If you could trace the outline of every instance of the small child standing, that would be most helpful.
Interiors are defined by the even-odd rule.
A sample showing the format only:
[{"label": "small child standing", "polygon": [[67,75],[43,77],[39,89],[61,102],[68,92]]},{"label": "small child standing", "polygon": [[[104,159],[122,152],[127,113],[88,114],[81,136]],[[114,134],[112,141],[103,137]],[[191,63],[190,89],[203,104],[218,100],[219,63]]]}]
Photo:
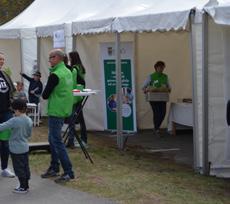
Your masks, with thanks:
[{"label": "small child standing", "polygon": [[30,170],[29,167],[29,150],[28,139],[31,135],[32,131],[32,127],[33,123],[31,119],[25,114],[26,112],[26,102],[23,100],[18,99],[13,101],[12,106],[13,109],[15,113],[15,117],[12,118],[5,122],[0,124],[0,131],[6,130],[7,129],[11,129],[11,135],[9,139],[9,147],[10,153],[12,160],[13,166],[15,173],[18,178],[20,186],[14,189],[13,192],[16,193],[27,193],[29,189]]},{"label": "small child standing", "polygon": [[21,99],[27,102],[28,102],[26,94],[24,91],[24,86],[23,82],[17,81],[16,84],[16,93],[15,91],[13,98],[15,99],[13,100],[20,99]]}]

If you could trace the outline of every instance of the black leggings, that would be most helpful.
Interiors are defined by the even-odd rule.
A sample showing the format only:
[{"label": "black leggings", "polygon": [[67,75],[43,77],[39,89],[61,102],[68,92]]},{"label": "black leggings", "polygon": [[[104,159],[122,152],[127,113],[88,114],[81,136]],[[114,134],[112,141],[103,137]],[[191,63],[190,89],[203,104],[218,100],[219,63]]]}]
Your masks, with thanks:
[{"label": "black leggings", "polygon": [[166,102],[164,101],[150,101],[150,103],[153,113],[153,121],[154,127],[156,131],[159,130],[160,127],[165,117],[166,113]]},{"label": "black leggings", "polygon": [[[9,145],[7,140],[0,140],[0,149],[1,165],[1,169],[3,170],[7,168],[8,167],[9,151]],[[0,115],[0,123],[2,123],[8,120],[12,117],[12,112],[8,110],[8,111],[1,112]]]},{"label": "black leggings", "polygon": [[8,140],[6,141],[0,140],[0,149],[1,165],[1,169],[3,170],[7,168],[8,166],[9,153],[9,149]]}]

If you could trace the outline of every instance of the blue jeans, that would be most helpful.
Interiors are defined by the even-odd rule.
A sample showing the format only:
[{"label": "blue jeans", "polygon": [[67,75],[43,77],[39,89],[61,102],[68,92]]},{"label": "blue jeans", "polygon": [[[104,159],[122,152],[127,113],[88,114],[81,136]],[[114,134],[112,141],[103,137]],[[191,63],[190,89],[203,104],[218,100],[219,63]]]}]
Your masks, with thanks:
[{"label": "blue jeans", "polygon": [[[4,141],[6,140],[0,140],[0,149],[1,165],[1,169],[3,170],[7,168],[8,167],[9,151],[9,147],[8,140]],[[0,113],[0,123],[2,123],[8,120],[13,117],[13,115],[11,111],[7,111]]]},{"label": "blue jeans", "polygon": [[51,155],[51,161],[50,166],[49,168],[55,170],[53,171],[59,172],[59,165],[61,162],[62,167],[64,171],[64,174],[68,174],[70,176],[74,176],[74,172],[72,170],[72,165],[71,163],[64,144],[62,140],[61,131],[61,129],[64,123],[64,119],[63,118],[55,117],[50,116],[48,119],[48,125],[49,129],[48,140],[50,145]]}]

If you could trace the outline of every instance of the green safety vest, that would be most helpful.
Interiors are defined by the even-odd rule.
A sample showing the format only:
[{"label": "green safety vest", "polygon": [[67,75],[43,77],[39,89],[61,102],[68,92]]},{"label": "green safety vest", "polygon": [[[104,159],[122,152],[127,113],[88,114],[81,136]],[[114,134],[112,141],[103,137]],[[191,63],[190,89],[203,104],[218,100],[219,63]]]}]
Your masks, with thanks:
[{"label": "green safety vest", "polygon": [[[73,89],[78,89],[80,88],[76,85],[78,84],[77,79],[77,77],[78,71],[74,66],[72,71],[73,83]],[[80,96],[74,96],[73,103],[74,104],[78,103],[79,102],[84,98]]]},{"label": "green safety vest", "polygon": [[59,78],[59,82],[50,95],[48,99],[48,114],[49,116],[62,117],[67,117],[71,114],[72,110],[73,102],[73,96],[72,92],[73,86],[73,77],[71,71],[67,68],[65,66],[63,61],[55,66],[51,68],[50,67],[50,72],[54,74]]},{"label": "green safety vest", "polygon": [[74,65],[73,68],[75,68],[77,70],[77,74],[83,79],[85,79],[85,73],[83,73],[83,71],[80,65]]},{"label": "green safety vest", "polygon": [[166,74],[157,72],[155,72],[151,74],[151,81],[150,85],[155,87],[158,88],[162,87],[162,85],[166,85],[167,87],[168,83],[168,76]]},{"label": "green safety vest", "polygon": [[11,130],[9,129],[5,130],[0,132],[0,140],[6,141],[9,140],[11,134]]}]

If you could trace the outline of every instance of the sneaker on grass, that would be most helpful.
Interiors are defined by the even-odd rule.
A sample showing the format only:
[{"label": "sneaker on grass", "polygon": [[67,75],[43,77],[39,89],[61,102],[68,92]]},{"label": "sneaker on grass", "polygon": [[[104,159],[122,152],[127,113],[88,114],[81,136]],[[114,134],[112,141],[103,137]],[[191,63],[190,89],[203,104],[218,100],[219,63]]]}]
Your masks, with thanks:
[{"label": "sneaker on grass", "polygon": [[58,178],[54,180],[56,183],[64,183],[74,179],[74,176],[71,176],[67,174],[64,174],[62,175]]},{"label": "sneaker on grass", "polygon": [[41,178],[49,178],[58,176],[58,172],[57,172],[52,169],[48,169],[45,173],[41,174]]},{"label": "sneaker on grass", "polygon": [[2,170],[2,174],[1,172],[2,177],[14,178],[15,176],[16,175],[12,172],[10,171],[12,170],[6,169]]}]

